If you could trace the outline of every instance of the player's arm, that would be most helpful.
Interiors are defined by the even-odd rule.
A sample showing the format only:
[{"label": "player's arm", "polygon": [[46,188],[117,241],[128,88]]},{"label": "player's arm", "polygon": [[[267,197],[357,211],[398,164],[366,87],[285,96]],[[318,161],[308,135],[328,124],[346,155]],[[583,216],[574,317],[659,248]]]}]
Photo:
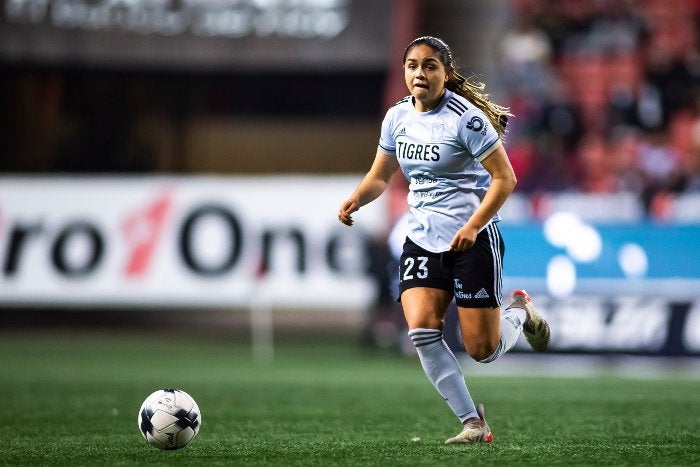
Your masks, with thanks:
[{"label": "player's arm", "polygon": [[363,206],[378,198],[386,189],[393,175],[398,170],[399,165],[396,157],[381,148],[378,148],[374,161],[370,169],[350,197],[339,206],[338,219],[346,225],[351,226],[353,222],[351,214]]},{"label": "player's arm", "polygon": [[499,142],[494,151],[482,161],[482,165],[491,175],[491,184],[483,200],[467,222],[457,233],[451,243],[451,249],[459,251],[463,251],[471,247],[474,243],[478,234],[496,214],[513,191],[517,181],[514,172],[503,145]]}]

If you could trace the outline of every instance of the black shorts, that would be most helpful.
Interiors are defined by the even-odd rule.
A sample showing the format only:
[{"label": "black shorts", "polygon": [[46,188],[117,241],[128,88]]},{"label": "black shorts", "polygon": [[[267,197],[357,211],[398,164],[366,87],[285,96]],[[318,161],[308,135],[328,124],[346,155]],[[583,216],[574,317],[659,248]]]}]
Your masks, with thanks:
[{"label": "black shorts", "polygon": [[407,238],[403,248],[400,263],[399,293],[414,287],[428,287],[446,290],[452,294],[458,306],[470,308],[488,308],[502,305],[502,263],[505,247],[496,223],[492,223],[478,234],[475,244],[468,250],[461,252],[449,251],[441,253],[432,253],[422,248]]}]

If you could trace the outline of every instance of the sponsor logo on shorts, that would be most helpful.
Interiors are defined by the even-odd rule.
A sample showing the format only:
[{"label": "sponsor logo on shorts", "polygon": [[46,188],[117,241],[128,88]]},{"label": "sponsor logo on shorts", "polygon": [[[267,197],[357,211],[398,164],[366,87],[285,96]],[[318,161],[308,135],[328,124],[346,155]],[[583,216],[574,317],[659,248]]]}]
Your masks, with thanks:
[{"label": "sponsor logo on shorts", "polygon": [[474,298],[479,299],[483,299],[491,297],[489,295],[484,288],[481,288],[474,296]]}]

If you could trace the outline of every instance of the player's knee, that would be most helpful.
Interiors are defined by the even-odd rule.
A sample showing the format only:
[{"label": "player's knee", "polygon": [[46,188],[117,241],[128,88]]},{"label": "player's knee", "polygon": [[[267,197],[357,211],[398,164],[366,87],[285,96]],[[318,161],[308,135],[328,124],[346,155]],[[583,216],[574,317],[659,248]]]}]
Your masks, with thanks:
[{"label": "player's knee", "polygon": [[408,320],[408,325],[410,329],[418,328],[444,330],[444,321],[433,317],[425,316],[427,317],[418,317]]},{"label": "player's knee", "polygon": [[467,343],[465,341],[465,347],[470,355],[475,361],[487,363],[489,358],[494,354],[498,347],[498,341],[494,342],[484,340],[479,342]]}]

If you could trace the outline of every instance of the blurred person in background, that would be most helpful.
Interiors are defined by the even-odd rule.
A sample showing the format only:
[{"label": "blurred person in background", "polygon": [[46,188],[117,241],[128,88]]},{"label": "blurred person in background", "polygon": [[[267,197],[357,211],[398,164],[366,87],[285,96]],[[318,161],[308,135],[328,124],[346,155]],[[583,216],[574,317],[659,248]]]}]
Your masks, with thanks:
[{"label": "blurred person in background", "polygon": [[492,442],[492,434],[484,418],[483,405],[476,406],[467,388],[461,366],[443,338],[446,312],[454,297],[456,301],[465,350],[478,362],[490,363],[502,356],[514,345],[522,331],[535,350],[545,351],[549,342],[549,326],[534,308],[529,296],[520,289],[511,294],[511,304],[502,312],[501,276],[504,245],[497,224],[500,219],[498,211],[511,193],[516,183],[515,175],[501,140],[510,110],[492,103],[484,92],[484,85],[467,79],[458,74],[451,49],[442,39],[427,36],[414,39],[405,50],[403,58],[404,78],[410,94],[391,107],[383,120],[379,144],[372,167],[349,198],[340,205],[338,219],[350,227],[353,223],[352,214],[381,195],[387,188],[394,173],[400,169],[409,182],[407,231],[399,266],[400,299],[413,343],[426,375],[463,425],[463,430],[446,443]]},{"label": "blurred person in background", "polygon": [[688,141],[688,156],[685,160],[685,169],[688,176],[687,182],[684,190],[689,193],[700,193],[700,94],[695,98],[693,111],[690,115],[690,127]]},{"label": "blurred person in background", "polygon": [[644,189],[646,181],[644,176],[638,164],[639,156],[643,142],[641,132],[637,129],[633,127],[625,127],[621,126],[616,128],[611,137],[609,152],[615,156],[611,158],[611,169],[614,176],[616,186],[614,191],[618,192],[635,193],[641,193]]},{"label": "blurred person in background", "polygon": [[541,98],[546,97],[552,85],[552,65],[551,61],[552,53],[552,47],[546,34],[535,24],[535,12],[531,13],[532,1],[518,0],[513,7],[518,13],[514,19],[512,27],[505,31],[500,44],[500,59],[504,67],[508,69],[509,73],[503,75],[504,84],[511,94],[518,95],[528,95],[534,98]]},{"label": "blurred person in background", "polygon": [[596,135],[587,135],[580,144],[577,170],[579,175],[578,178],[578,188],[588,193],[611,193],[617,190],[617,185],[611,159],[609,156],[609,148],[605,139]]}]

